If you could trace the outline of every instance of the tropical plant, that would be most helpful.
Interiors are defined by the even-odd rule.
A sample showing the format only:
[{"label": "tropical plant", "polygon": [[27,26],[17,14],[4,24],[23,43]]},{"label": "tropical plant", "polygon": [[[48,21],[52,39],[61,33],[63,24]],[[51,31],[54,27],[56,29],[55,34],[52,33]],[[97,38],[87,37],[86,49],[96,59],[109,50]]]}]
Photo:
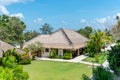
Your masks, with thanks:
[{"label": "tropical plant", "polygon": [[11,17],[6,15],[1,15],[0,18],[0,39],[6,42],[11,44],[15,43],[19,43],[18,44],[22,42],[23,38],[23,31],[25,30],[26,26],[23,21],[22,22],[19,18],[15,17]]},{"label": "tropical plant", "polygon": [[89,38],[91,34],[93,31],[92,27],[88,26],[86,26],[83,30],[82,28],[77,31],[77,32],[81,34],[87,38]]},{"label": "tropical plant", "polygon": [[108,68],[101,67],[103,66],[97,66],[99,67],[93,68],[93,80],[114,80],[114,77],[113,72],[112,74]]},{"label": "tropical plant", "polygon": [[15,56],[12,54],[15,54],[13,49],[13,51],[11,50],[7,50],[9,51],[4,52],[4,55],[5,53],[8,55],[5,55],[2,57],[2,66],[0,68],[0,80],[27,80],[29,78],[28,73],[23,71],[23,67],[19,65],[18,64],[17,60]]},{"label": "tropical plant", "polygon": [[21,54],[19,54],[14,50],[16,49],[9,49],[11,50],[3,51],[2,55],[3,53],[3,57],[15,56],[14,57],[16,58],[16,62],[19,63],[20,63],[21,59],[22,61]]},{"label": "tropical plant", "polygon": [[32,56],[32,57],[34,61],[35,57],[37,54],[36,55],[37,51],[38,51],[42,49],[43,49],[42,46],[43,45],[39,42],[36,42],[30,45],[28,45],[27,49],[28,49]]},{"label": "tropical plant", "polygon": [[70,53],[66,52],[68,53],[64,53],[63,58],[66,59],[71,59],[72,57],[72,53]]},{"label": "tropical plant", "polygon": [[34,30],[35,31],[28,31],[24,32],[23,36],[24,34],[24,40],[27,41],[28,41],[33,38],[39,35],[39,33],[38,32]]},{"label": "tropical plant", "polygon": [[40,27],[41,34],[51,34],[52,32],[52,27],[50,27],[50,25],[46,23],[43,25],[42,25],[41,29]]},{"label": "tropical plant", "polygon": [[117,75],[117,72],[120,72],[120,45],[115,45],[117,46],[111,47],[111,50],[109,50],[108,59],[110,69],[112,69]]},{"label": "tropical plant", "polygon": [[95,32],[91,34],[89,41],[88,40],[86,50],[86,51],[90,54],[88,55],[92,57],[101,52],[101,50],[102,46],[106,43],[110,43],[112,41],[111,37],[106,35],[103,31],[97,30],[99,31],[95,31]]},{"label": "tropical plant", "polygon": [[56,49],[52,49],[49,56],[51,58],[56,58],[57,56],[57,50]]}]

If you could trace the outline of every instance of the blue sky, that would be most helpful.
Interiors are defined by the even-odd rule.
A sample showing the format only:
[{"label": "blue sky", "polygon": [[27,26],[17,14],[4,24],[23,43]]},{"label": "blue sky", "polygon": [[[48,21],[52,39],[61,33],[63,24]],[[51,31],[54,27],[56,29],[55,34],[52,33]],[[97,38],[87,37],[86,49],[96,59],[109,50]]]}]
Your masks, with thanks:
[{"label": "blue sky", "polygon": [[115,24],[115,17],[116,15],[120,16],[120,0],[0,0],[0,14],[6,14],[11,16],[15,16],[21,18],[25,23],[27,27],[26,30],[35,30],[39,31],[39,29],[44,23],[48,23],[55,30],[60,28],[64,28],[77,30],[78,29],[83,28],[86,26],[90,26],[96,29],[105,29],[107,26],[107,28],[112,25]]}]

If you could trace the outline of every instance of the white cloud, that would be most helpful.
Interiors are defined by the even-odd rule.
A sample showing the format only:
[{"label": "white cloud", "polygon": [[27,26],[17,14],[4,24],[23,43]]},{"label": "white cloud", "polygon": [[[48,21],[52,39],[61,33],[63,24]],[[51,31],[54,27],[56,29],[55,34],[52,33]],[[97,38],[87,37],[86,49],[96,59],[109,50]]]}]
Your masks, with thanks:
[{"label": "white cloud", "polygon": [[96,22],[103,24],[107,22],[107,18],[98,18],[97,17]]},{"label": "white cloud", "polygon": [[0,12],[3,14],[9,15],[9,11],[3,6],[0,6]]},{"label": "white cloud", "polygon": [[88,22],[84,19],[81,19],[80,22],[81,23],[85,23]]},{"label": "white cloud", "polygon": [[43,21],[43,19],[42,18],[38,18],[34,20],[33,21],[33,22],[40,23],[44,22]]},{"label": "white cloud", "polygon": [[9,5],[15,3],[23,3],[29,1],[35,1],[33,0],[0,0],[0,5],[5,5],[3,6]]},{"label": "white cloud", "polygon": [[10,14],[10,13],[6,8],[7,5],[10,5],[16,3],[24,3],[30,1],[35,1],[33,0],[0,0],[0,13],[8,15],[17,17],[22,18],[24,18],[23,14],[21,13]]},{"label": "white cloud", "polygon": [[14,16],[20,18],[20,19],[24,19],[24,17],[22,13],[14,13],[16,14],[12,14],[9,16]]}]

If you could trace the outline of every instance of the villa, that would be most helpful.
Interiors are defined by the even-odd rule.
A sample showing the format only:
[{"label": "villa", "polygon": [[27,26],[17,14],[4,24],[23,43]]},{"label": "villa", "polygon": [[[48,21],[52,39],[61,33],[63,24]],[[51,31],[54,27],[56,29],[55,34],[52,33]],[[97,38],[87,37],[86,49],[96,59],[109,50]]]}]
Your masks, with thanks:
[{"label": "villa", "polygon": [[[10,49],[14,49],[15,47],[7,43],[0,40],[0,59],[2,56],[2,52],[3,50],[6,51]],[[24,54],[25,52],[19,49],[16,49],[17,52],[21,54]]]},{"label": "villa", "polygon": [[68,29],[64,29],[60,28],[60,29],[51,34],[47,35],[40,35],[34,38],[29,41],[24,43],[23,48],[24,48],[30,45],[31,44],[35,44],[33,43],[38,42],[42,43],[42,45],[43,49],[37,53],[37,56],[40,57],[48,57],[50,55],[50,51],[53,49],[57,49],[58,55],[64,56],[63,55],[65,50],[70,50],[74,52],[73,56],[76,56],[81,54],[82,53],[82,49],[85,47],[86,43],[87,40],[88,42],[88,39],[76,32],[76,31]]}]

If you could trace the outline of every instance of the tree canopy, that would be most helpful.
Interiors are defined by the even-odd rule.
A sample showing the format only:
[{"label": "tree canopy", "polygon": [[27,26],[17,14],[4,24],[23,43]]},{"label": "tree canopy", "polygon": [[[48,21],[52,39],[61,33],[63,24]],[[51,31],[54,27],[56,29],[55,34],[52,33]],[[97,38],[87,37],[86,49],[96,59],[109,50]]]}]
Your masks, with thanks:
[{"label": "tree canopy", "polygon": [[50,27],[50,25],[46,23],[45,24],[41,26],[40,30],[41,34],[51,34],[52,33],[52,29],[54,28]]},{"label": "tree canopy", "polygon": [[82,28],[78,30],[79,33],[88,38],[90,37],[90,35],[93,31],[92,27],[88,26],[84,27],[86,28]]},{"label": "tree canopy", "polygon": [[117,24],[112,27],[110,31],[113,36],[116,40],[120,40],[120,20],[119,16],[116,16]]},{"label": "tree canopy", "polygon": [[38,32],[34,30],[35,31],[28,31],[24,32],[24,40],[27,41],[28,41],[33,38],[39,35],[39,33]]},{"label": "tree canopy", "polygon": [[0,18],[0,39],[6,42],[11,44],[16,43],[21,43],[21,42],[23,39],[23,31],[25,30],[26,26],[23,21],[22,22],[19,18],[15,17],[11,17],[6,15],[1,15]]}]

